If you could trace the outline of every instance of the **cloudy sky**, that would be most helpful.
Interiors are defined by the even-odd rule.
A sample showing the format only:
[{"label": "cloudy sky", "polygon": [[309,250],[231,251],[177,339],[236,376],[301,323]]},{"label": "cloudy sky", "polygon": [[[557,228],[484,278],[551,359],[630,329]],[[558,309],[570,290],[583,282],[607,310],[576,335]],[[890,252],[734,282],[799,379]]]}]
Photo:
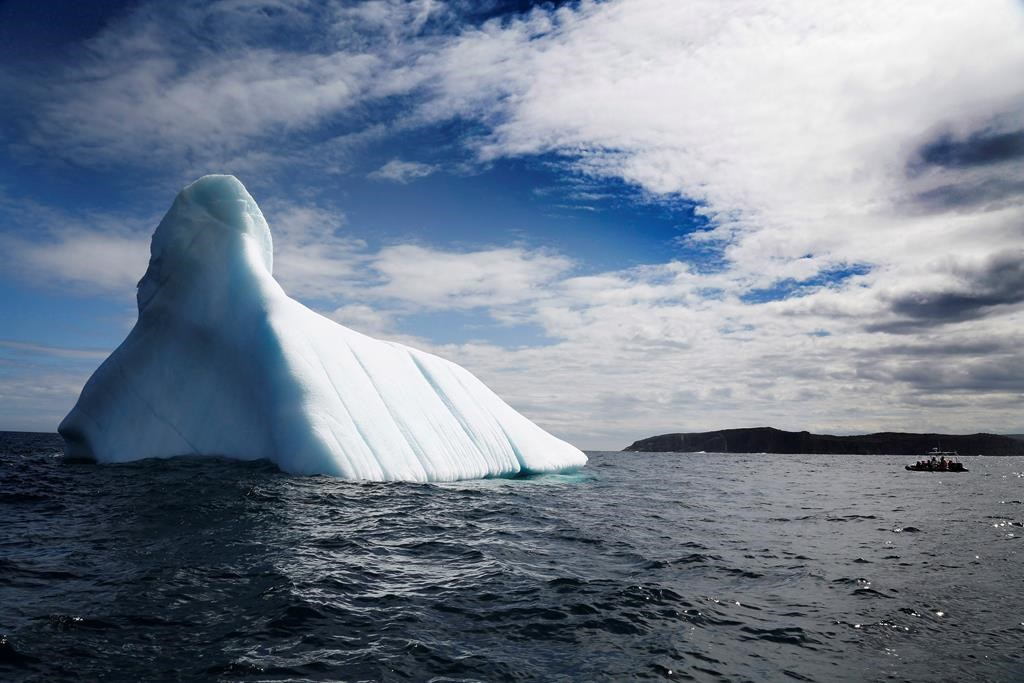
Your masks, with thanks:
[{"label": "cloudy sky", "polygon": [[291,295],[346,326],[432,351],[466,366],[528,417],[584,448],[618,448],[655,433],[763,425],[839,433],[883,430],[1024,432],[1024,7],[1022,0],[609,0],[605,2],[220,0],[213,2],[104,2],[5,0],[0,12],[0,429],[53,430],[94,368],[123,338],[135,320],[135,284],[147,266],[149,236],[181,186],[206,173],[235,173],[260,203],[275,237],[275,275]]}]

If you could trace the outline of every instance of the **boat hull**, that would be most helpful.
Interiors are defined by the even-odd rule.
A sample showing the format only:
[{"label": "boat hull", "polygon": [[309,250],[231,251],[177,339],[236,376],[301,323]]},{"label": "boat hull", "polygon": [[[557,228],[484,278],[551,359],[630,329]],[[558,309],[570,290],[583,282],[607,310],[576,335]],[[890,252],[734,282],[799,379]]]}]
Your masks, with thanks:
[{"label": "boat hull", "polygon": [[927,467],[920,467],[913,465],[905,465],[905,470],[910,471],[941,473],[965,473],[969,471],[965,468],[949,469],[943,469]]}]

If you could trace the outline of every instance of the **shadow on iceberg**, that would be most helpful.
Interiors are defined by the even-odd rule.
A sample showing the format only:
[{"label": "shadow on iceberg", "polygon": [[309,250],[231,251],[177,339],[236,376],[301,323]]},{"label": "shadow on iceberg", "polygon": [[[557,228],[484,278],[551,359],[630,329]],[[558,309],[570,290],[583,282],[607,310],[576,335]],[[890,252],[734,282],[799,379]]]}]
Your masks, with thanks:
[{"label": "shadow on iceberg", "polygon": [[588,459],[581,451],[541,429],[510,407],[467,370],[442,358],[398,344],[373,339],[329,320],[288,297],[273,277],[272,233],[255,201],[234,176],[216,175],[203,177],[182,190],[153,235],[149,267],[138,286],[139,319],[128,336],[86,383],[78,402],[59,427],[68,458],[115,462],[185,455],[210,455],[249,460],[268,459],[287,472],[370,480],[441,481],[562,471],[582,467]]}]

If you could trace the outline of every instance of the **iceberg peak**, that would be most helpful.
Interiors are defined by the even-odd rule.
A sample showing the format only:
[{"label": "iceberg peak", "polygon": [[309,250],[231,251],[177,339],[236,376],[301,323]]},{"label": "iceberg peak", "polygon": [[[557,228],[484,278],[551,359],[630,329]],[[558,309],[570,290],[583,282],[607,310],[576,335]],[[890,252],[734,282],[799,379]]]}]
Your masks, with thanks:
[{"label": "iceberg peak", "polygon": [[60,425],[67,455],[112,462],[190,454],[271,460],[288,472],[374,480],[442,481],[581,467],[588,460],[581,451],[551,435],[511,408],[468,371],[439,357],[395,343],[376,340],[339,325],[288,297],[272,276],[272,237],[261,210],[240,181],[230,175],[209,175],[182,189],[153,235],[150,264],[138,287],[139,319],[129,335],[88,380],[77,403]]},{"label": "iceberg peak", "polygon": [[[258,246],[261,259],[269,274],[273,272],[273,245],[270,229],[258,205],[240,181],[233,175],[214,175],[203,176],[184,188],[179,194],[161,225],[176,241],[181,238],[176,233],[194,221],[201,227],[209,229],[219,229],[246,237],[255,241]],[[209,220],[197,220],[197,214],[204,214]],[[159,226],[155,238],[161,233]],[[191,220],[183,220],[186,216]]]},{"label": "iceberg peak", "polygon": [[167,289],[168,282],[174,285],[171,289],[203,289],[209,291],[223,285],[209,280],[228,277],[239,283],[245,279],[242,274],[247,270],[262,271],[271,276],[273,270],[273,244],[269,226],[255,201],[238,179],[230,175],[207,175],[187,186],[179,193],[168,212],[155,231],[151,244],[151,257],[148,270],[138,285],[138,300],[140,311],[152,300],[158,291]]}]

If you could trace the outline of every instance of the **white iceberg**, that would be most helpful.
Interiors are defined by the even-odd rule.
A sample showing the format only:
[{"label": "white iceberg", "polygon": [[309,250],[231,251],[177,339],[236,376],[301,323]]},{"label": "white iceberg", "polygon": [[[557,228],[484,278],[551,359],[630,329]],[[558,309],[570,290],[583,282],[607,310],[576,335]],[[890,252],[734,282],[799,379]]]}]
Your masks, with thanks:
[{"label": "white iceberg", "polygon": [[138,321],[128,336],[88,380],[77,403],[60,425],[67,456],[114,462],[182,455],[212,455],[243,459],[269,459],[288,472],[370,480],[440,481],[556,471],[580,467],[588,460],[580,450],[551,435],[518,413],[462,367],[433,355],[395,343],[376,340],[335,323],[288,297],[272,275],[272,241],[269,227],[253,198],[234,176],[205,176],[182,190],[152,237],[150,266],[138,286]]}]

